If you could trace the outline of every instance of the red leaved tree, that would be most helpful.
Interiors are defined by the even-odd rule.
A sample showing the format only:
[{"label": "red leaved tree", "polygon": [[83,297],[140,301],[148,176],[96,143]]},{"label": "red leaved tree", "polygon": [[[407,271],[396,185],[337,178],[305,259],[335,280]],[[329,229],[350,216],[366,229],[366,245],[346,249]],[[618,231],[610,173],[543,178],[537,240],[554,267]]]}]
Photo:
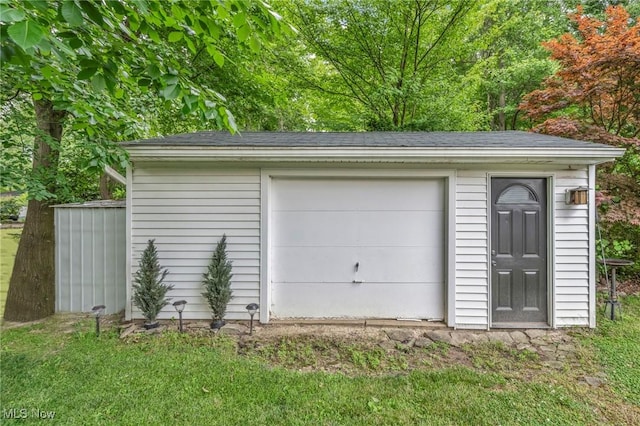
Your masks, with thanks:
[{"label": "red leaved tree", "polygon": [[[599,171],[599,203],[602,221],[610,237],[610,255],[632,256],[640,264],[640,138],[640,31],[640,27],[622,6],[611,6],[606,9],[605,19],[601,20],[585,15],[581,7],[569,17],[576,25],[575,34],[568,33],[555,40],[543,43],[560,66],[559,70],[545,81],[543,89],[530,92],[519,106],[536,124],[532,131],[577,139],[598,142],[627,148],[626,155],[613,164],[604,166]],[[628,245],[617,245],[617,253],[612,242],[617,241],[627,241]]]},{"label": "red leaved tree", "polygon": [[577,35],[566,33],[558,39],[543,43],[561,67],[553,76],[546,80],[544,89],[535,91],[529,94],[520,106],[531,119],[540,119],[561,111],[582,122],[586,121],[614,135],[633,138],[640,134],[640,25],[630,25],[630,16],[622,6],[609,6],[606,11],[606,20],[603,21],[583,15],[580,7],[577,13],[570,16],[577,25]]}]

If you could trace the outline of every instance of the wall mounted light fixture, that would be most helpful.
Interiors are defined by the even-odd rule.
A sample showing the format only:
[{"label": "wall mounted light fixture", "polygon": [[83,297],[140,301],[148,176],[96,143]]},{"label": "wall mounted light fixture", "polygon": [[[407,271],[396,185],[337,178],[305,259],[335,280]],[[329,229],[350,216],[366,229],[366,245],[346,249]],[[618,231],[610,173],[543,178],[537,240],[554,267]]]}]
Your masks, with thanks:
[{"label": "wall mounted light fixture", "polygon": [[583,205],[588,203],[588,187],[577,187],[579,188],[567,189],[565,192],[565,203],[571,205]]}]

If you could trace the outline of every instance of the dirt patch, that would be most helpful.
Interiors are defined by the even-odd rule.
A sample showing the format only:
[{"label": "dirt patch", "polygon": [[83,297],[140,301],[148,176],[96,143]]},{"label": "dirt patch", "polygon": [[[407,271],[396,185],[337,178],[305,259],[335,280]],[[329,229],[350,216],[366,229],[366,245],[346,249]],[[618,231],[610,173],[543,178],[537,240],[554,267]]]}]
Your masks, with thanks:
[{"label": "dirt patch", "polygon": [[[617,291],[619,296],[630,295],[640,295],[640,277],[633,277],[622,280],[618,279],[616,285]],[[597,289],[600,297],[604,299],[608,298],[609,290],[609,285],[602,275],[599,280]]]},{"label": "dirt patch", "polygon": [[283,334],[273,332],[268,335],[244,336],[238,339],[238,353],[245,356],[256,357],[269,363],[300,371],[318,371],[348,374],[385,374],[424,368],[442,368],[453,365],[462,365],[471,366],[469,358],[462,350],[452,349],[443,344],[433,344],[426,348],[418,348],[389,340],[381,330],[346,330],[337,328],[333,330],[323,330],[319,333],[296,333],[289,329]]},{"label": "dirt patch", "polygon": [[618,292],[628,295],[640,295],[640,277],[635,277],[637,278],[632,278],[624,280],[623,282],[617,285]]},{"label": "dirt patch", "polygon": [[272,324],[263,326],[256,326],[255,333],[261,339],[277,339],[282,337],[295,336],[310,336],[341,339],[346,341],[351,340],[381,340],[387,337],[385,333],[381,328],[365,327],[357,327],[341,325],[285,325]]},{"label": "dirt patch", "polygon": [[[95,325],[95,317],[88,313],[58,313],[53,316],[38,320],[26,322],[15,322],[2,320],[0,330],[5,330],[17,328],[27,327],[40,324],[43,325],[43,330],[49,330],[67,334],[78,330],[79,325],[90,321]],[[115,330],[119,328],[122,323],[123,317],[123,313],[118,314],[108,315],[102,316],[100,321],[102,330]]]}]

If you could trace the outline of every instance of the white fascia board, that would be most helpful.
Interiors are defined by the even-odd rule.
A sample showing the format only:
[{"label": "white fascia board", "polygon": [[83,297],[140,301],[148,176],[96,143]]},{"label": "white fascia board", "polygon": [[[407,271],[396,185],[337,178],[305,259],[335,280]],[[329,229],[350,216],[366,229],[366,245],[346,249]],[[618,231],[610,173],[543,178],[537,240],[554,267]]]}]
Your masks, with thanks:
[{"label": "white fascia board", "polygon": [[126,178],[119,173],[114,169],[107,165],[104,166],[104,171],[109,177],[123,185],[127,185],[127,181]]},{"label": "white fascia board", "polygon": [[306,148],[230,147],[193,146],[189,147],[128,146],[131,160],[157,160],[198,161],[212,159],[219,161],[249,161],[272,162],[292,161],[299,162],[335,161],[356,162],[445,163],[483,163],[489,160],[493,162],[524,163],[597,164],[611,161],[624,154],[625,150],[616,148],[569,149],[565,148],[544,149],[526,148],[422,148],[418,147],[394,148],[373,147],[369,148],[353,147],[312,147]]}]

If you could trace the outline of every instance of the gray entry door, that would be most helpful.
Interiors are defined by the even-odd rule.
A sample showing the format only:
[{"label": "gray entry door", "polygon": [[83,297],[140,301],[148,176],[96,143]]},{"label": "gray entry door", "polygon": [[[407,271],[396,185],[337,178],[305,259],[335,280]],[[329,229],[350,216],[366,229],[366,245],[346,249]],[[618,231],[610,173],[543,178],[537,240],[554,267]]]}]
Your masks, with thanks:
[{"label": "gray entry door", "polygon": [[546,178],[492,178],[492,201],[491,252],[492,274],[492,326],[513,323],[547,323],[547,211]]}]

